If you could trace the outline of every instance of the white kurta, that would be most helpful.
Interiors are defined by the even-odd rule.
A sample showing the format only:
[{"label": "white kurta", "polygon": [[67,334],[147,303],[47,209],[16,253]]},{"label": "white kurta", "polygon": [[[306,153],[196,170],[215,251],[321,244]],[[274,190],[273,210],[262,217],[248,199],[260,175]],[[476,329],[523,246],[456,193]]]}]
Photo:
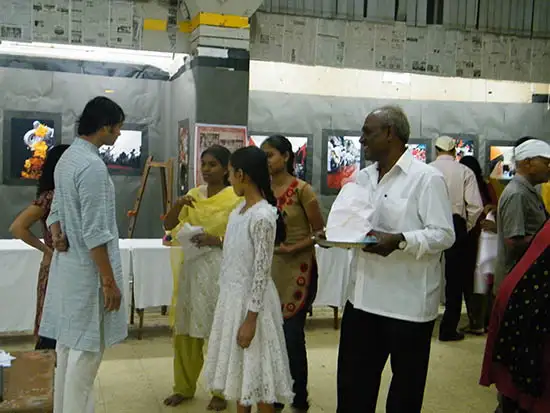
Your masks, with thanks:
[{"label": "white kurta", "polygon": [[[292,384],[284,335],[281,305],[275,285],[271,277],[271,265],[273,256],[277,214],[276,209],[265,201],[261,201],[242,214],[240,212],[245,203],[241,203],[230,215],[223,251],[223,258],[220,279],[220,292],[210,336],[208,355],[204,371],[209,390],[222,392],[227,399],[239,401],[243,405],[253,405],[258,403],[291,402],[293,397]],[[243,349],[237,344],[237,334],[248,312],[257,312],[258,316],[255,336],[249,348]]]}]

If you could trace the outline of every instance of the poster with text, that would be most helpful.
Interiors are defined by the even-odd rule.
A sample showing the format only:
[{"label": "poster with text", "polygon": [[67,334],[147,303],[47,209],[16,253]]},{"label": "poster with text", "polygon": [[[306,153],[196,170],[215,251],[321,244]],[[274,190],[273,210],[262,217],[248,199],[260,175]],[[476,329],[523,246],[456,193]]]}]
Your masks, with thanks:
[{"label": "poster with text", "polygon": [[[308,139],[307,137],[293,136],[286,136],[292,145],[292,149],[294,154],[294,175],[299,179],[307,182],[307,149]],[[262,143],[270,136],[258,135],[251,135],[249,138],[249,146],[261,147]]]},{"label": "poster with text", "polygon": [[513,159],[514,151],[514,146],[490,146],[489,166],[490,176],[493,179],[504,180],[508,180],[512,178],[515,172],[515,168]]},{"label": "poster with text", "polygon": [[197,186],[204,183],[200,171],[200,156],[205,150],[213,145],[220,145],[225,147],[232,152],[243,147],[247,146],[247,127],[235,125],[219,125],[197,124],[195,128],[195,185]]},{"label": "poster with text", "polygon": [[327,144],[327,180],[326,184],[328,189],[339,190],[347,183],[353,180],[355,175],[361,169],[361,145],[359,136],[329,136]]}]

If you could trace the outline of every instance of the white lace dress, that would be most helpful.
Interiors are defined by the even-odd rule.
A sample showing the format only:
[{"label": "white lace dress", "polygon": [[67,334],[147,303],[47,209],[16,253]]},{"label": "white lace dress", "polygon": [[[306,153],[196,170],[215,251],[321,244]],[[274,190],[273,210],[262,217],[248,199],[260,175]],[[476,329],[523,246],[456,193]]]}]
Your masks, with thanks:
[{"label": "white lace dress", "polygon": [[[204,373],[209,390],[223,393],[227,400],[239,401],[241,405],[249,406],[261,403],[289,403],[293,400],[292,384],[283,330],[283,321],[280,301],[270,273],[274,247],[277,214],[276,209],[265,201],[260,201],[242,214],[240,212],[245,203],[240,204],[230,215],[224,245],[220,281],[220,291],[211,331],[207,358]],[[249,310],[258,313],[256,332],[249,348],[243,349],[237,344],[237,334]]]}]

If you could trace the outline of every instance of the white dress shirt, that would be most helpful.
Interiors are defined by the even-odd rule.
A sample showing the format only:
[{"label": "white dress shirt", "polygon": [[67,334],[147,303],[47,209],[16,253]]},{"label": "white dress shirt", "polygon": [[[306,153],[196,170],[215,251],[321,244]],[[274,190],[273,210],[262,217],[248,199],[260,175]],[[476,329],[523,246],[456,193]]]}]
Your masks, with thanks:
[{"label": "white dress shirt", "polygon": [[405,250],[397,250],[385,257],[356,250],[352,261],[351,276],[348,291],[349,300],[356,309],[391,318],[417,322],[428,322],[437,318],[440,299],[440,287],[442,276],[442,252],[452,246],[455,240],[450,201],[445,181],[441,173],[434,168],[414,159],[407,150],[394,166],[379,182],[378,163],[369,166],[358,173],[356,183],[367,188],[375,211],[372,217],[372,224],[375,230],[390,233],[402,233],[407,243]]},{"label": "white dress shirt", "polygon": [[472,170],[456,161],[454,157],[447,155],[441,155],[433,162],[430,165],[438,169],[443,175],[447,184],[452,205],[453,214],[461,216],[466,222],[468,232],[475,226],[479,217],[482,213],[484,209],[482,200],[475,175]]}]

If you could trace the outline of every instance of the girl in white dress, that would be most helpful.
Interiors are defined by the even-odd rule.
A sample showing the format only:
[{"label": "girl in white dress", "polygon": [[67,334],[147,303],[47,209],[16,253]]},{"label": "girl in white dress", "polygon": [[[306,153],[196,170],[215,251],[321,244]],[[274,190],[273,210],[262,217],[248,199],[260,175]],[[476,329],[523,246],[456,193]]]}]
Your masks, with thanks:
[{"label": "girl in white dress", "polygon": [[260,413],[273,413],[275,402],[289,403],[293,400],[292,384],[283,330],[283,320],[280,301],[271,274],[271,265],[275,244],[285,240],[285,223],[276,208],[276,198],[272,192],[266,154],[260,149],[255,147],[247,147],[235,151],[230,160],[230,180],[236,194],[246,199],[231,213],[224,242],[220,281],[220,290],[210,337],[207,360],[204,373],[209,390],[223,393],[227,400],[237,400],[237,412],[249,413],[252,405],[257,405]]}]

